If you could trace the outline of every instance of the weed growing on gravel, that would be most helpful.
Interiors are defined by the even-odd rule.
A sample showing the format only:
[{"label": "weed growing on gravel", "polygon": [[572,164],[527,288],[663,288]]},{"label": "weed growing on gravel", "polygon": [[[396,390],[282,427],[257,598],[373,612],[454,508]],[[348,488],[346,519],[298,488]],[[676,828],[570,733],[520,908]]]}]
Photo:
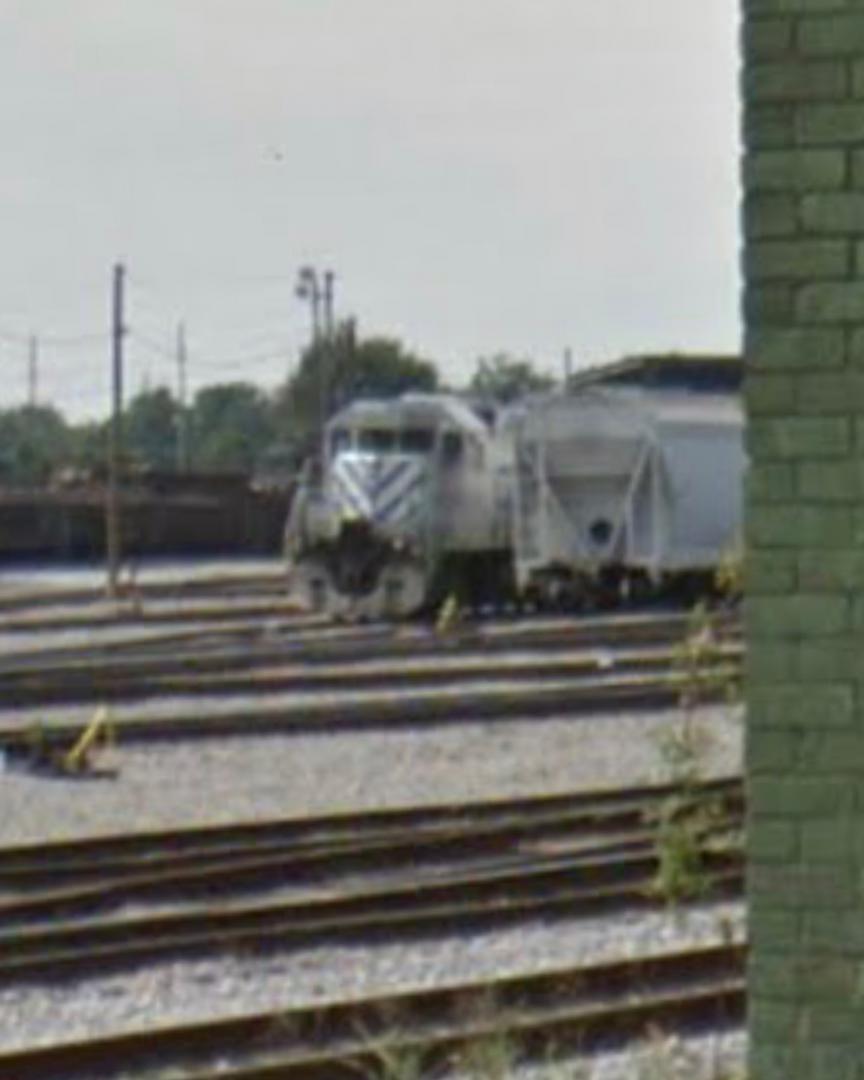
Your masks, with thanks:
[{"label": "weed growing on gravel", "polygon": [[731,606],[738,604],[743,597],[744,585],[744,567],[745,555],[743,539],[739,536],[721,557],[715,575],[715,586],[718,592],[727,604]]},{"label": "weed growing on gravel", "polygon": [[686,715],[691,715],[699,705],[716,700],[718,696],[729,702],[737,700],[739,688],[739,673],[737,667],[731,664],[726,653],[721,623],[717,613],[709,609],[703,601],[693,608],[690,614],[685,635],[677,651],[674,666],[673,679],[679,691],[679,702]]},{"label": "weed growing on gravel", "polygon": [[[384,1041],[368,1044],[376,1062],[370,1066],[357,1065],[357,1074],[369,1080],[505,1080],[517,1076],[517,1046],[505,1029],[467,1042],[448,1066],[432,1067],[423,1046]],[[719,1049],[715,1044],[711,1060],[706,1060],[704,1050],[687,1045],[679,1036],[667,1034],[661,1028],[651,1028],[643,1043],[634,1047],[632,1059],[632,1080],[748,1080],[746,1070],[729,1067],[720,1060]],[[547,1080],[590,1080],[595,1074],[596,1063],[591,1056],[576,1058],[568,1056],[559,1058],[552,1046],[539,1065],[541,1075]]]},{"label": "weed growing on gravel", "polygon": [[435,1080],[441,1073],[429,1071],[425,1063],[426,1055],[422,1047],[408,1044],[399,1044],[389,1045],[385,1042],[372,1044],[368,1048],[377,1060],[376,1065],[370,1069],[358,1066],[358,1071],[369,1080]]},{"label": "weed growing on gravel", "polygon": [[705,868],[706,838],[716,833],[725,815],[722,801],[704,794],[704,757],[710,746],[710,736],[697,717],[699,708],[722,693],[731,702],[737,694],[737,673],[726,663],[716,619],[704,604],[698,604],[691,615],[686,636],[678,652],[674,677],[679,690],[680,719],[661,736],[659,748],[674,788],[673,792],[661,805],[655,817],[657,826],[656,845],[658,866],[650,891],[672,905],[704,895],[710,887],[710,877]]},{"label": "weed growing on gravel", "polygon": [[710,816],[700,807],[671,795],[660,808],[657,825],[656,844],[658,866],[650,887],[652,893],[673,904],[695,899],[706,894],[710,886],[710,876],[705,872],[703,843],[706,830],[710,823]]},{"label": "weed growing on gravel", "polygon": [[484,1037],[472,1040],[466,1045],[459,1058],[459,1071],[472,1080],[505,1080],[512,1075],[515,1067],[516,1049],[507,1031],[501,1030],[492,1033]]},{"label": "weed growing on gravel", "polygon": [[652,1028],[641,1048],[636,1051],[634,1066],[634,1080],[747,1080],[746,1070],[731,1067],[721,1062],[718,1042],[713,1044],[711,1059],[706,1061],[704,1051],[692,1046],[688,1047],[678,1036],[668,1035],[659,1028]]}]

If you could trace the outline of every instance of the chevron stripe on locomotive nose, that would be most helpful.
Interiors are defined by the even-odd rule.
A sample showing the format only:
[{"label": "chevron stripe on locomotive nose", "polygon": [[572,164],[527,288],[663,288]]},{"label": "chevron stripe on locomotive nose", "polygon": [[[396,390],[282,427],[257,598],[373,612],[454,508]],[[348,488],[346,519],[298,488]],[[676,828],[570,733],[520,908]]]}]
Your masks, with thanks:
[{"label": "chevron stripe on locomotive nose", "polygon": [[379,474],[373,498],[373,513],[375,523],[394,525],[398,523],[404,524],[416,511],[416,495],[424,480],[425,469],[422,462],[410,459],[402,459],[398,462],[394,462],[384,475]]},{"label": "chevron stripe on locomotive nose", "polygon": [[334,472],[334,483],[336,502],[343,511],[348,510],[351,515],[361,518],[369,518],[371,514],[371,506],[363,493],[355,490],[343,474]]},{"label": "chevron stripe on locomotive nose", "polygon": [[424,479],[422,471],[415,473],[408,483],[383,506],[375,504],[374,519],[376,523],[394,524],[398,520],[407,525],[416,515],[420,508],[419,496],[422,490]]},{"label": "chevron stripe on locomotive nose", "polygon": [[372,518],[372,502],[365,481],[365,475],[363,470],[354,469],[355,463],[341,456],[334,463],[332,474],[334,482],[336,499],[340,506],[348,509],[355,515],[361,518]]},{"label": "chevron stripe on locomotive nose", "polygon": [[379,458],[370,468],[372,484],[371,498],[374,505],[378,506],[384,497],[410,469],[416,472],[417,463],[411,460],[401,459],[394,461],[389,461],[385,458]]},{"label": "chevron stripe on locomotive nose", "polygon": [[382,525],[406,524],[418,513],[418,496],[425,480],[425,463],[411,458],[382,455],[354,456],[340,455],[333,466],[334,493],[341,506],[349,508],[352,513]]}]

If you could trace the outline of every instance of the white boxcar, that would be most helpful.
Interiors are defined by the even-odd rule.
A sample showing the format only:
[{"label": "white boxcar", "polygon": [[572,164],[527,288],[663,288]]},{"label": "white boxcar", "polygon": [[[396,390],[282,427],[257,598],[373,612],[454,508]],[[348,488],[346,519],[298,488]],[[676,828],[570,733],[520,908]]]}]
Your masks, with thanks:
[{"label": "white boxcar", "polygon": [[745,464],[742,412],[738,396],[596,386],[571,395],[555,395],[535,400],[514,412],[509,419],[517,445],[516,478],[513,504],[516,577],[521,590],[566,593],[602,578],[617,586],[662,582],[664,578],[711,571],[739,536],[742,511],[742,481]]}]

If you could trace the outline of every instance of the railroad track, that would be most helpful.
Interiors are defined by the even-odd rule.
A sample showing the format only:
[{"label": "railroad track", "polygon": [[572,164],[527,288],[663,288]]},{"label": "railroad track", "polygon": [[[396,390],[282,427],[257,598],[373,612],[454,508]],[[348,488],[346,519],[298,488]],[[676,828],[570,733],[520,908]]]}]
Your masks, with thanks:
[{"label": "railroad track", "polygon": [[150,600],[145,602],[136,596],[119,602],[104,602],[83,611],[61,607],[52,611],[47,605],[3,617],[0,621],[0,632],[5,633],[111,629],[123,626],[222,622],[227,619],[232,620],[303,615],[303,610],[283,596],[265,597],[257,599],[246,598],[234,600]]},{"label": "railroad track", "polygon": [[[667,792],[642,790],[600,796],[595,793],[212,828],[0,851],[0,979],[7,981],[75,979],[187,957],[300,948],[339,941],[412,940],[544,919],[572,919],[658,904],[651,887],[657,867],[654,833],[645,816]],[[147,625],[146,641],[137,622],[121,629],[78,612],[57,630],[94,627],[107,635],[97,647],[65,646],[37,656],[23,650],[0,663],[0,692],[8,709],[0,726],[0,740],[13,762],[23,746],[29,708],[38,706],[47,739],[68,746],[81,732],[81,721],[49,706],[71,703],[77,709],[110,700],[121,742],[205,735],[334,730],[578,713],[611,707],[677,704],[680,689],[670,670],[688,622],[681,614],[467,624],[444,636],[421,626],[324,626],[320,620],[281,613],[262,626],[264,602],[198,621],[187,612]],[[466,1001],[489,1001],[489,984],[431,992],[416,1007],[384,997],[367,1003],[279,1013],[273,1038],[274,1016],[252,1018],[247,1029],[216,1024],[177,1029],[175,1042],[156,1033],[0,1057],[0,1078],[102,1077],[140,1068],[183,1067],[191,1080],[217,1075],[238,1080],[374,1075],[385,1039],[397,1053],[419,1053],[429,1062],[451,1061],[467,1041],[493,1037],[503,1024],[518,1055],[535,1056],[551,1043],[584,1049],[643,1033],[647,1025],[740,1023],[744,995],[739,953],[648,970],[611,964],[588,973],[589,990],[577,972],[560,973],[556,994],[535,977],[494,984],[495,1010],[483,1017],[469,1006],[469,1024],[453,1020]],[[733,850],[705,854],[704,881],[709,896],[739,896],[743,884],[740,854]],[[712,790],[725,798],[731,825],[737,823],[742,798],[738,785],[720,782]],[[718,670],[734,671],[741,654],[730,620]],[[218,698],[218,707],[185,709],[202,694]],[[225,1061],[230,1049],[248,1044],[262,1051]],[[139,706],[151,696],[161,701],[161,716]],[[569,975],[574,994],[562,993]]]},{"label": "railroad track", "polygon": [[[284,595],[286,590],[285,566],[275,562],[273,570],[203,573],[179,577],[180,571],[160,577],[158,570],[145,570],[145,574],[153,575],[125,583],[125,598],[136,595],[146,600],[217,598]],[[0,614],[14,612],[31,612],[36,608],[67,606],[72,607],[99,607],[105,602],[105,586],[101,584],[84,586],[49,584],[6,584],[0,592]]]},{"label": "railroad track", "polygon": [[[574,651],[571,644],[565,640],[499,656],[492,671],[488,651],[481,645],[466,645],[456,653],[440,649],[411,657],[390,656],[377,660],[350,658],[341,663],[305,658],[289,659],[270,644],[229,650],[217,649],[209,655],[181,650],[170,656],[104,659],[97,668],[80,660],[48,666],[30,664],[0,672],[0,691],[7,706],[138,700],[161,696],[177,696],[381,689],[446,685],[457,681],[462,685],[499,679],[580,679],[606,670],[618,673],[667,672],[675,667],[679,650],[661,644],[627,648],[613,644]],[[741,661],[742,646],[733,642],[717,646],[716,663],[724,659],[730,666]]]},{"label": "railroad track", "polygon": [[[133,833],[0,848],[0,891],[23,890],[61,881],[97,880],[108,875],[162,866],[187,869],[235,857],[245,858],[263,852],[320,850],[337,852],[360,843],[442,837],[475,840],[501,835],[510,844],[561,828],[567,835],[594,838],[638,829],[654,816],[658,806],[678,790],[671,784],[653,784],[629,787],[510,798],[355,811],[263,821]],[[722,801],[731,814],[742,811],[743,790],[741,780],[733,776],[704,781],[697,790],[706,799]]]},{"label": "railroad track", "polygon": [[[673,672],[604,676],[550,680],[490,678],[471,688],[454,683],[444,686],[417,685],[399,692],[388,690],[364,695],[297,693],[282,700],[257,700],[250,694],[210,698],[205,705],[193,696],[185,708],[178,701],[161,702],[155,711],[145,703],[138,712],[128,709],[113,714],[113,730],[121,745],[201,738],[282,734],[329,734],[487,721],[523,720],[566,715],[574,720],[605,711],[670,708],[678,705],[682,684]],[[32,722],[25,711],[18,716],[8,712],[0,726],[0,743],[10,764],[25,763],[31,747]],[[88,715],[69,719],[66,712],[54,717],[47,709],[38,716],[40,744],[68,748],[79,738]],[[736,668],[720,669],[717,688],[702,691],[702,702],[727,700],[722,680],[735,677]]]},{"label": "railroad track", "polygon": [[[367,814],[359,820],[331,818],[165,834],[4,851],[0,863],[0,923],[0,979],[12,980],[72,977],[227,950],[287,949],[331,942],[408,939],[454,931],[484,930],[530,918],[575,918],[656,904],[660,900],[651,889],[658,864],[654,830],[646,821],[669,791],[645,789],[618,796],[577,796]],[[704,885],[714,895],[736,895],[741,889],[742,864],[738,851],[705,852]],[[705,797],[725,801],[724,829],[740,826],[740,787],[732,780],[706,785]]]},{"label": "railroad track", "polygon": [[[39,723],[45,739],[63,747],[76,739],[88,717],[59,707],[114,706],[115,729],[124,743],[205,736],[363,729],[515,717],[524,718],[625,707],[666,707],[676,704],[681,686],[675,671],[686,618],[666,615],[544,621],[465,628],[454,636],[440,636],[425,628],[293,626],[263,633],[260,625],[189,638],[181,635],[114,648],[64,649],[38,656],[31,653],[9,656],[0,666],[0,693],[5,707],[0,722],[0,744],[14,757],[25,755],[30,722],[27,710],[39,707]],[[736,676],[743,650],[730,623],[717,643],[711,662],[720,696],[724,679]]]},{"label": "railroad track", "polygon": [[[690,623],[686,614],[664,613],[466,623],[442,635],[429,625],[373,623],[361,626],[333,624],[319,615],[291,615],[271,623],[249,618],[229,619],[214,627],[173,628],[158,635],[150,630],[142,637],[135,625],[129,637],[114,635],[98,642],[21,650],[6,649],[0,663],[0,677],[61,676],[76,669],[92,668],[94,663],[122,666],[162,660],[170,673],[172,664],[200,664],[205,671],[208,663],[240,664],[246,656],[250,661],[330,663],[445,656],[466,650],[491,654],[529,649],[580,649],[612,647],[672,646],[683,639]],[[731,615],[717,622],[724,637],[734,642],[738,636],[738,621]]]},{"label": "railroad track", "polygon": [[181,1069],[185,1080],[290,1080],[339,1080],[360,1075],[384,1077],[386,1060],[409,1060],[419,1067],[415,1075],[437,1075],[437,1070],[470,1060],[471,1052],[490,1040],[504,1041],[513,1061],[548,1060],[549,1055],[582,1054],[627,1043],[653,1030],[668,1032],[726,1029],[742,1025],[745,1008],[744,945],[729,944],[696,950],[433,989],[375,996],[352,1002],[317,1004],[233,1019],[143,1031],[0,1055],[0,1075],[21,1080],[95,1080]]}]

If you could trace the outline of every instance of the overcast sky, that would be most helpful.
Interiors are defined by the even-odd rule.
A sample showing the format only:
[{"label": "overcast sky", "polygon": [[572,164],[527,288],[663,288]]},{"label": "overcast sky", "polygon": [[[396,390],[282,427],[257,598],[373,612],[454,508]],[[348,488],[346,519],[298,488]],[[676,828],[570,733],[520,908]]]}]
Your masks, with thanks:
[{"label": "overcast sky", "polygon": [[559,371],[565,345],[581,365],[644,350],[733,350],[738,347],[737,188],[737,0],[0,0],[0,127],[4,139],[0,189],[0,353],[4,369],[0,408],[26,401],[26,336],[41,334],[39,395],[75,417],[106,412],[108,354],[107,333],[110,267],[120,259],[128,266],[128,389],[175,382],[172,346],[178,319],[188,323],[191,388],[241,377],[271,387],[288,373],[309,330],[309,311],[294,295],[295,272],[305,263],[337,272],[337,313],[356,315],[361,333],[397,335],[455,381],[468,379],[478,356],[505,350]]}]

